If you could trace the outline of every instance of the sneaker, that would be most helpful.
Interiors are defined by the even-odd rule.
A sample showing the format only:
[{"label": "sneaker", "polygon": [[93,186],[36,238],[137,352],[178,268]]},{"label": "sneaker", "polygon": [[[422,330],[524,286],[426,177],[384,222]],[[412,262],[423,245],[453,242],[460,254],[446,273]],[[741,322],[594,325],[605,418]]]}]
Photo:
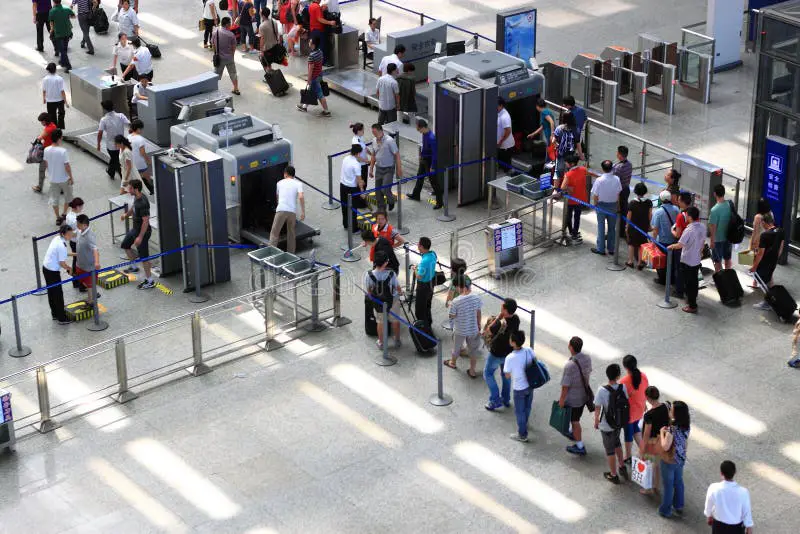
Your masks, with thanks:
[{"label": "sneaker", "polygon": [[393,211],[395,206],[395,204],[393,203],[391,204],[389,204],[388,209],[389,211]]},{"label": "sneaker", "polygon": [[684,510],[682,509],[673,508],[673,513],[678,516],[681,517],[683,516]]},{"label": "sneaker", "polygon": [[322,117],[331,117],[331,112],[326,110],[322,110],[319,115]]},{"label": "sneaker", "polygon": [[137,289],[144,290],[155,288],[155,282],[153,281],[147,280],[142,281],[137,287]]},{"label": "sneaker", "polygon": [[502,405],[500,404],[496,404],[489,402],[487,402],[484,407],[488,411],[494,411],[502,407]]},{"label": "sneaker", "polygon": [[135,266],[131,265],[133,266],[130,266],[123,271],[125,273],[134,273],[139,272],[139,268]]},{"label": "sneaker", "polygon": [[509,436],[512,440],[513,440],[524,443],[526,443],[529,441],[527,436],[524,437],[519,435],[518,433],[514,433]]},{"label": "sneaker", "polygon": [[605,257],[606,253],[605,251],[601,251],[594,247],[592,249],[591,247],[591,252]]},{"label": "sneaker", "polygon": [[612,476],[610,472],[605,472],[604,474],[604,478],[610,482],[616,485],[620,485],[620,479],[618,475],[613,475]]},{"label": "sneaker", "polygon": [[380,340],[376,340],[376,344],[377,348],[382,350],[383,348],[383,344]]},{"label": "sneaker", "polygon": [[503,402],[503,406],[507,408],[511,406],[511,403],[509,402]]},{"label": "sneaker", "polygon": [[566,451],[572,454],[578,455],[580,456],[584,456],[586,455],[586,451],[585,447],[579,447],[576,445],[571,445],[566,447]]},{"label": "sneaker", "polygon": [[627,479],[625,480],[630,480],[629,474],[626,466],[625,465],[618,467],[618,474],[622,476],[622,478]]},{"label": "sneaker", "polygon": [[58,324],[61,325],[67,325],[71,324],[72,321],[68,319],[64,320],[58,320]]},{"label": "sneaker", "polygon": [[800,368],[800,359],[794,359],[787,362],[787,364],[788,366],[796,369]]},{"label": "sneaker", "polygon": [[771,306],[765,301],[761,301],[760,303],[753,305],[753,308],[757,310],[763,311],[767,311],[771,310]]},{"label": "sneaker", "polygon": [[297,104],[296,109],[302,112],[308,112],[307,107],[305,107],[301,104]]},{"label": "sneaker", "polygon": [[438,210],[443,208],[443,204],[433,204],[435,205],[431,208],[434,210]]},{"label": "sneaker", "polygon": [[399,339],[395,339],[394,342],[394,348],[400,348],[402,345],[401,340]]}]

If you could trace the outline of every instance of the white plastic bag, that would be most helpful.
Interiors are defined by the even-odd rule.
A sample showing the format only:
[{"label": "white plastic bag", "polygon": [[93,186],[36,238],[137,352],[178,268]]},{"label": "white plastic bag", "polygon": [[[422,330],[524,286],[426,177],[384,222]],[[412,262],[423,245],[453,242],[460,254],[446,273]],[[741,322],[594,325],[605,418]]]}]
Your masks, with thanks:
[{"label": "white plastic bag", "polygon": [[648,460],[643,460],[634,456],[632,459],[632,471],[630,475],[632,481],[634,482],[644,489],[649,490],[653,488],[653,469],[652,462]]}]

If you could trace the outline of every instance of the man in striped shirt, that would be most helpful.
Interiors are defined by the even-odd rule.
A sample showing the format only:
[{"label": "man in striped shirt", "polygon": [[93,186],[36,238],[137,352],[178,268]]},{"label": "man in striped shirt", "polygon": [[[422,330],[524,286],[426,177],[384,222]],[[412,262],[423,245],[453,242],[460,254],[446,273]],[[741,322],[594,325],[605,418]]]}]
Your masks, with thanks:
[{"label": "man in striped shirt", "polygon": [[[323,93],[321,83],[323,80],[322,74],[323,60],[323,54],[320,48],[320,39],[317,35],[310,39],[310,45],[311,51],[308,57],[308,77],[307,75],[309,89],[317,98],[322,108],[320,116],[330,118],[331,114],[327,106],[327,101]],[[302,103],[297,105],[297,109],[303,112],[307,112],[307,104]]]},{"label": "man in striped shirt", "polygon": [[82,35],[82,39],[80,44],[81,48],[86,48],[86,53],[90,55],[94,55],[94,48],[90,36],[90,31],[91,25],[90,21],[91,17],[91,11],[96,2],[93,0],[73,0],[72,4],[73,8],[77,7],[77,16]]},{"label": "man in striped shirt", "polygon": [[477,378],[476,365],[478,356],[480,352],[481,337],[480,333],[481,313],[482,302],[479,296],[471,293],[471,289],[463,275],[458,275],[453,279],[453,283],[460,293],[451,303],[449,314],[451,324],[453,328],[453,348],[450,360],[445,361],[444,365],[456,370],[456,362],[462,347],[466,342],[470,362],[470,366],[466,373],[472,378]]}]

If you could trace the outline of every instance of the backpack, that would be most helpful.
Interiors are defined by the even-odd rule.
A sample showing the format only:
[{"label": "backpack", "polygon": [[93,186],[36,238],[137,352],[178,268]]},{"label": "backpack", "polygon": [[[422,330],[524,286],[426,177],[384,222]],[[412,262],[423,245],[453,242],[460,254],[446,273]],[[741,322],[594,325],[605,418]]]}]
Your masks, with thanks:
[{"label": "backpack", "polygon": [[310,19],[309,8],[307,4],[306,6],[301,9],[298,14],[297,19],[297,24],[303,26],[306,30],[310,30]]},{"label": "backpack", "polygon": [[386,302],[387,310],[390,310],[393,304],[392,282],[394,278],[394,272],[390,270],[389,275],[385,280],[378,281],[371,270],[369,276],[374,286],[370,293],[372,297],[381,303],[376,302],[373,299],[373,303],[377,312],[382,313],[383,309],[382,304]]},{"label": "backpack", "polygon": [[44,147],[42,142],[37,138],[31,143],[26,160],[26,163],[31,164],[37,164],[42,162],[43,160]]},{"label": "backpack", "polygon": [[728,202],[731,212],[727,230],[727,238],[730,243],[735,244],[741,244],[745,235],[745,225],[744,221],[735,209],[733,202],[729,200]]},{"label": "backpack", "polygon": [[603,386],[609,393],[608,408],[603,410],[603,415],[607,423],[615,430],[623,428],[629,422],[630,407],[629,400],[625,392],[623,385],[619,385],[615,390],[609,386]]},{"label": "backpack", "polygon": [[525,374],[530,387],[534,389],[540,388],[550,380],[550,375],[546,365],[542,362],[536,359],[531,349],[526,349],[526,358],[529,353],[531,356],[531,360],[529,364],[526,359]]},{"label": "backpack", "polygon": [[102,35],[107,34],[109,29],[109,20],[103,8],[98,6],[92,12],[92,25],[94,26],[96,34]]}]

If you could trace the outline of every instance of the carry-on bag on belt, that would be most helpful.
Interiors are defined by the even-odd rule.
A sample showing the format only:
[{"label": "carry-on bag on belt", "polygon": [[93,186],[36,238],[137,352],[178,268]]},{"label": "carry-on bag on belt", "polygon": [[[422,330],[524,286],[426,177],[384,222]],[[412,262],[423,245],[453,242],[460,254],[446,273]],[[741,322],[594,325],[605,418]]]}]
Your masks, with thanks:
[{"label": "carry-on bag on belt", "polygon": [[739,281],[736,271],[732,269],[723,269],[713,275],[713,280],[719,294],[720,299],[722,303],[728,305],[737,304],[744,294],[743,289]]},{"label": "carry-on bag on belt", "polygon": [[151,54],[152,58],[157,59],[162,57],[162,54],[158,45],[148,43],[143,39],[139,36],[141,43],[145,45]]},{"label": "carry-on bag on belt", "polygon": [[761,289],[764,292],[766,301],[780,318],[782,320],[786,322],[793,322],[795,312],[797,309],[797,303],[784,286],[780,285],[773,285],[771,288],[766,285],[757,272],[754,272],[754,278]]}]

